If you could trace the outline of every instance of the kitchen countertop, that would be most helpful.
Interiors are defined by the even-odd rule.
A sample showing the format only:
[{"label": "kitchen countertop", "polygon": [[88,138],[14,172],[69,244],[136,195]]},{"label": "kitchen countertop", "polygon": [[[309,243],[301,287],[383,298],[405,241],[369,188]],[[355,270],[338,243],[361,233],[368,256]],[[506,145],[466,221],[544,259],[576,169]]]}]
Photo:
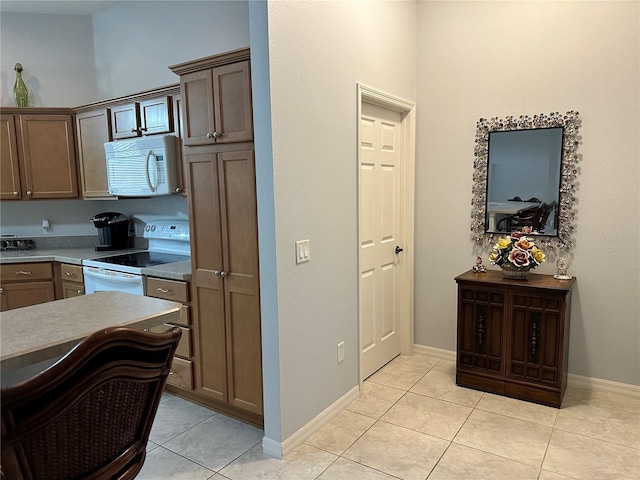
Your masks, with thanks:
[{"label": "kitchen countertop", "polygon": [[[31,250],[7,250],[0,252],[0,264],[40,262],[52,261],[77,265],[82,265],[83,259],[93,259],[127,253],[142,251],[144,249],[132,249],[109,251],[97,251],[93,248],[63,248],[41,249],[36,248]],[[182,281],[191,281],[191,268],[190,261],[186,261],[178,262],[143,268],[141,272],[145,275],[156,277]]]},{"label": "kitchen countertop", "polygon": [[98,292],[91,295],[84,295],[6,311],[2,313],[0,348],[0,362],[2,371],[17,369],[60,356],[65,354],[83,338],[96,331],[113,326],[125,326],[142,329],[149,328],[168,322],[177,322],[180,318],[182,304],[176,302],[120,292]]}]

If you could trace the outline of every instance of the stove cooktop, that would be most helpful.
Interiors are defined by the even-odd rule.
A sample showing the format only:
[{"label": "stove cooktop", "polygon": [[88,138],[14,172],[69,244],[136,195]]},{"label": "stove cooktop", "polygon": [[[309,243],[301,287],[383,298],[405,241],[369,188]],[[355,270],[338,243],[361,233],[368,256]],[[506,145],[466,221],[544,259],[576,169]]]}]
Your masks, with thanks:
[{"label": "stove cooktop", "polygon": [[93,260],[97,262],[139,268],[145,268],[165,264],[189,260],[191,256],[165,253],[151,252],[146,251],[126,254],[122,254],[108,257],[103,257]]}]

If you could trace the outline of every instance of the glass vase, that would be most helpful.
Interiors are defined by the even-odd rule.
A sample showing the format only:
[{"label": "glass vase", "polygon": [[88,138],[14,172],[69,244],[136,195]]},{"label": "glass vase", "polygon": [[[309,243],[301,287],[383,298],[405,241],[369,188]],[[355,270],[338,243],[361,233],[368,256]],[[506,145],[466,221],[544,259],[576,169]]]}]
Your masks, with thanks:
[{"label": "glass vase", "polygon": [[21,63],[16,63],[14,69],[16,72],[16,78],[13,90],[14,97],[16,106],[21,107],[28,107],[28,91],[26,86],[22,78],[22,73],[23,69]]}]

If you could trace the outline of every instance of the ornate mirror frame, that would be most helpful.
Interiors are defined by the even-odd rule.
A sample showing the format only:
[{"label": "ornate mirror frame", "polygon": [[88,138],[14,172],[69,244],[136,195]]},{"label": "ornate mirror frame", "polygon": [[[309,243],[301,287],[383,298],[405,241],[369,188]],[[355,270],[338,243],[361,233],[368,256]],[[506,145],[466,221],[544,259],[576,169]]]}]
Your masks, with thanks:
[{"label": "ornate mirror frame", "polygon": [[563,149],[561,161],[561,173],[557,236],[546,236],[541,234],[536,240],[539,245],[551,248],[569,249],[573,247],[571,236],[574,230],[575,213],[574,208],[579,156],[577,152],[579,141],[579,128],[581,124],[578,112],[568,110],[565,114],[553,113],[530,116],[522,115],[517,118],[510,116],[503,118],[496,117],[489,119],[480,118],[477,122],[474,156],[474,168],[472,194],[471,230],[474,241],[480,245],[493,245],[501,234],[497,233],[486,233],[485,228],[488,165],[489,133],[497,131],[509,131],[558,127],[563,127]]}]

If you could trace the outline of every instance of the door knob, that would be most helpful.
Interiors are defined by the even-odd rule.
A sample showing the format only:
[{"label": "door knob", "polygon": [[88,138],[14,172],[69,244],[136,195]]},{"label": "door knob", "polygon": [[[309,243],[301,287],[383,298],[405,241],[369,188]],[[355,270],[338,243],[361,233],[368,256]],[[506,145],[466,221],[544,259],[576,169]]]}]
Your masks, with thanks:
[{"label": "door knob", "polygon": [[396,246],[395,249],[395,253],[397,256],[400,252],[404,251],[402,250],[404,249],[398,246]]}]

